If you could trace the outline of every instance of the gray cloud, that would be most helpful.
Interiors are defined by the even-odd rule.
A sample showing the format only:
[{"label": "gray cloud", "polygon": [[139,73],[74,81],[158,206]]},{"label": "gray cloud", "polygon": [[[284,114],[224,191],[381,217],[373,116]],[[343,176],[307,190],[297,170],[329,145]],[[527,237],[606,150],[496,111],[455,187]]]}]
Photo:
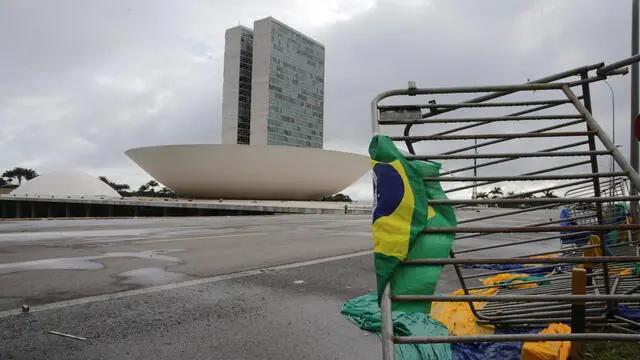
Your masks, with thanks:
[{"label": "gray cloud", "polygon": [[[124,156],[124,150],[138,146],[178,143],[207,143],[219,141],[222,57],[225,28],[239,24],[249,25],[257,18],[272,15],[327,44],[325,128],[325,148],[365,153],[371,136],[369,102],[379,91],[406,86],[406,80],[415,80],[423,87],[517,83],[587,63],[616,60],[630,54],[630,2],[597,0],[545,1],[526,2],[518,1],[354,1],[311,2],[283,1],[235,1],[231,3],[195,1],[180,5],[172,2],[145,1],[89,3],[71,0],[54,2],[34,1],[6,2],[0,4],[0,108],[2,169],[24,164],[46,171],[62,168],[74,168],[136,184],[149,177]],[[611,79],[616,105],[616,141],[628,153],[629,77]],[[606,131],[611,132],[611,100],[608,88],[602,83],[593,88],[595,112]],[[348,193],[363,199],[371,192],[367,176],[350,188]],[[522,172],[532,165],[519,162],[506,170]]]}]

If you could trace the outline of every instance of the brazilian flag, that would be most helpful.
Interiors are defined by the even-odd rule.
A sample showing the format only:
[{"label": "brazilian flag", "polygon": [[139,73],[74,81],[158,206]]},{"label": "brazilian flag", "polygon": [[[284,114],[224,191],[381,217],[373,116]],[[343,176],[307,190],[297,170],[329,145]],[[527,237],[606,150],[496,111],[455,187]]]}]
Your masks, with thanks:
[{"label": "brazilian flag", "polygon": [[[456,220],[454,210],[450,205],[429,206],[428,201],[436,199],[446,199],[446,195],[438,182],[424,182],[424,176],[439,176],[440,164],[407,160],[388,137],[377,135],[372,138],[369,149],[373,173],[374,195],[373,222],[372,229],[378,297],[379,303],[388,280],[392,282],[391,295],[433,295],[443,266],[414,266],[401,264],[405,259],[420,258],[447,258],[456,234],[422,234],[424,227],[456,227]],[[417,312],[428,313],[430,309],[430,303],[405,302],[393,304],[393,311]]]}]

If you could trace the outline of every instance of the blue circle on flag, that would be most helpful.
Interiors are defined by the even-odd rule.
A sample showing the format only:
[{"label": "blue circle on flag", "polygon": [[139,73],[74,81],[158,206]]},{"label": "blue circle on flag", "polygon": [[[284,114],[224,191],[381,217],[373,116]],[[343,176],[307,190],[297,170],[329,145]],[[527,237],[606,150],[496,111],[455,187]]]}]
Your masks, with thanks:
[{"label": "blue circle on flag", "polygon": [[385,163],[378,163],[373,167],[374,177],[374,185],[375,207],[373,213],[373,222],[375,222],[378,218],[391,215],[396,210],[403,198],[404,194],[404,185],[402,177],[394,167]]}]

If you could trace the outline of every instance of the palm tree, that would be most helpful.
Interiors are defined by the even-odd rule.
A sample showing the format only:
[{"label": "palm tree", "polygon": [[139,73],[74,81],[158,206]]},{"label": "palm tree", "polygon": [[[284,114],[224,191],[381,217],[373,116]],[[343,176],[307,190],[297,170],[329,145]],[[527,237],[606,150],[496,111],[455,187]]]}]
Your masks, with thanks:
[{"label": "palm tree", "polygon": [[175,197],[176,194],[173,191],[166,187],[162,187],[157,193],[159,196],[168,197]]},{"label": "palm tree", "polygon": [[148,184],[143,184],[138,188],[137,195],[142,195],[150,190],[150,188]]},{"label": "palm tree", "polygon": [[478,192],[476,195],[476,199],[488,199],[489,196],[488,195],[486,192]]},{"label": "palm tree", "polygon": [[490,192],[489,190],[489,194],[493,195],[492,198],[496,198],[504,194],[501,188],[499,187],[494,187]]},{"label": "palm tree", "polygon": [[115,190],[122,196],[126,196],[130,195],[129,189],[130,191],[130,186],[127,184],[120,184],[110,181],[107,177],[103,176],[100,176],[99,179],[108,185]]},{"label": "palm tree", "polygon": [[23,180],[30,180],[38,176],[38,173],[34,169],[18,167],[16,167],[13,169],[5,171],[2,175],[3,178],[7,178],[13,180],[13,179],[17,180],[19,186]]},{"label": "palm tree", "polygon": [[150,180],[145,184],[149,189],[149,190],[153,195],[156,191],[155,188],[160,186],[158,182],[154,180]]}]

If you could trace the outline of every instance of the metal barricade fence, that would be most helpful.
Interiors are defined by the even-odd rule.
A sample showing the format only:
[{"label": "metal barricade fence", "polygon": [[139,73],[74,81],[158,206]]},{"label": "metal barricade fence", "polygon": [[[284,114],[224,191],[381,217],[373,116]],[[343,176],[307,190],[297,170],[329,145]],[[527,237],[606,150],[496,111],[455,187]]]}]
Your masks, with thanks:
[{"label": "metal barricade fence", "polygon": [[[621,275],[620,271],[640,262],[638,254],[638,196],[630,196],[625,189],[630,185],[640,190],[640,178],[604,131],[592,114],[591,85],[609,77],[626,73],[626,66],[640,60],[636,56],[606,66],[602,63],[584,66],[520,85],[443,88],[419,88],[411,81],[408,88],[382,92],[371,103],[373,135],[380,134],[383,127],[393,141],[406,147],[406,160],[441,162],[443,171],[439,176],[425,177],[424,182],[441,182],[449,199],[429,201],[429,205],[452,205],[458,210],[471,206],[488,207],[479,214],[471,210],[452,228],[424,228],[423,234],[456,233],[456,239],[449,258],[405,260],[401,266],[453,265],[464,296],[391,295],[392,283],[388,283],[381,300],[383,359],[394,359],[394,344],[419,343],[586,340],[611,340],[640,341],[640,323],[618,316],[618,305],[640,307],[640,276],[631,274]],[[402,301],[467,302],[479,324],[540,327],[556,322],[571,322],[572,334],[513,334],[470,336],[402,337],[393,333],[391,303]],[[514,288],[508,284],[485,286],[473,283],[476,279],[513,271],[478,271],[477,267],[492,264],[527,264],[549,269],[544,285],[534,288]],[[472,290],[499,288],[494,296],[469,295]],[[519,193],[502,194],[501,185],[508,186],[520,183]],[[614,161],[619,171],[602,170],[610,164],[607,160]],[[461,101],[461,95],[482,94],[474,99]],[[491,192],[477,193],[477,188],[492,186]],[[475,307],[474,301],[487,302],[483,308]],[[581,275],[585,282],[583,290],[578,289]],[[506,108],[517,110],[503,115]],[[553,194],[565,191],[563,198]]]}]

